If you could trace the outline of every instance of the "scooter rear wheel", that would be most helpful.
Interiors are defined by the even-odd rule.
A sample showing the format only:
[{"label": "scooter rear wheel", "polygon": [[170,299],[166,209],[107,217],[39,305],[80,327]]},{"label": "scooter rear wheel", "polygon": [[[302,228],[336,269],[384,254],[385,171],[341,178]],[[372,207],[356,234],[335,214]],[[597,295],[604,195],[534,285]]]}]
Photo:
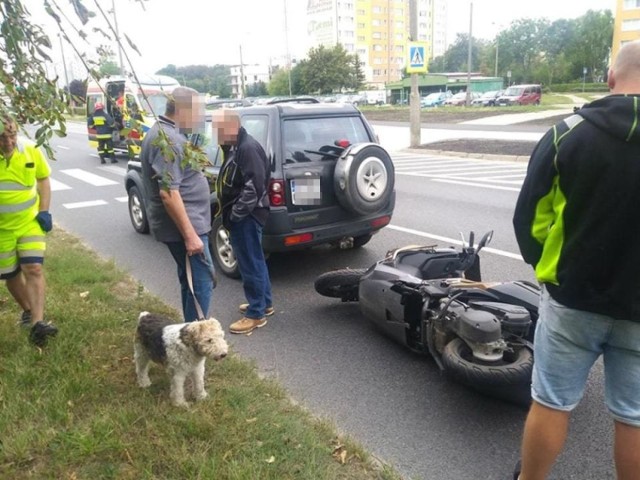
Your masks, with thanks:
[{"label": "scooter rear wheel", "polygon": [[442,354],[442,360],[446,373],[455,380],[471,387],[483,393],[515,403],[528,405],[530,401],[530,387],[533,364],[533,353],[527,348],[520,348],[512,352],[506,352],[503,361],[490,364],[476,362],[471,353],[471,349],[459,337],[446,344]]},{"label": "scooter rear wheel", "polygon": [[327,297],[335,298],[339,298],[345,301],[358,301],[358,294],[359,282],[366,269],[342,269],[324,273],[317,278],[314,284],[315,290],[320,294]]}]

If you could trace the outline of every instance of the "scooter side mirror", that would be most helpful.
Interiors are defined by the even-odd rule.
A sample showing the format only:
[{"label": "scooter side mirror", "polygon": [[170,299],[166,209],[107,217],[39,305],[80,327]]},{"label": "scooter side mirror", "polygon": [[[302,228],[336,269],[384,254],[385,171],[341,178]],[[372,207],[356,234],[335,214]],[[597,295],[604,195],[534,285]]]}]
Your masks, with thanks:
[{"label": "scooter side mirror", "polygon": [[477,253],[491,241],[493,235],[493,231],[489,231],[483,236],[478,245],[476,252]]}]

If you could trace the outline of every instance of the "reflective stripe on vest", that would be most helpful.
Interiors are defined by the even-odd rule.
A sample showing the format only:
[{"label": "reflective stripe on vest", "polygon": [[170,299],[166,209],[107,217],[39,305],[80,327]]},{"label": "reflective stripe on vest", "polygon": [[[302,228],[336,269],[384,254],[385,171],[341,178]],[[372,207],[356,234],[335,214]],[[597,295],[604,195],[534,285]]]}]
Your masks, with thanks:
[{"label": "reflective stripe on vest", "polygon": [[16,204],[4,205],[0,205],[0,213],[14,213],[19,212],[35,205],[37,201],[37,197],[35,196],[30,199],[30,200]]},{"label": "reflective stripe on vest", "polygon": [[6,181],[8,182],[0,182],[0,191],[23,191],[30,190],[34,187],[29,186],[25,186],[19,183],[15,182],[10,182]]}]

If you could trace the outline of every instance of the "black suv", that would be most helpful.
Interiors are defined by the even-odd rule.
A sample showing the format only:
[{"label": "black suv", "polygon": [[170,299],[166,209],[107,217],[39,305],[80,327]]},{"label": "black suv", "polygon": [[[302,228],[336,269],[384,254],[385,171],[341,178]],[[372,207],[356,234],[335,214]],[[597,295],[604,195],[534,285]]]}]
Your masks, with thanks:
[{"label": "black suv", "polygon": [[[389,223],[395,206],[394,167],[389,155],[377,142],[376,135],[360,111],[354,105],[285,103],[237,108],[243,126],[263,146],[271,164],[271,178],[269,193],[271,209],[268,221],[263,231],[263,247],[266,253],[281,252],[331,243],[344,247],[359,247],[367,243],[374,233]],[[216,193],[212,190],[211,201],[213,222],[210,237],[212,254],[224,274],[237,278],[239,274],[227,232],[221,224],[221,218],[216,218],[217,208]],[[130,160],[125,178],[125,185],[129,198],[129,212],[134,229],[142,234],[148,232],[148,228],[139,160]],[[207,153],[213,164],[212,173],[216,176],[222,163],[222,157],[216,145],[208,144]],[[208,137],[212,130],[209,122],[206,129]]]}]

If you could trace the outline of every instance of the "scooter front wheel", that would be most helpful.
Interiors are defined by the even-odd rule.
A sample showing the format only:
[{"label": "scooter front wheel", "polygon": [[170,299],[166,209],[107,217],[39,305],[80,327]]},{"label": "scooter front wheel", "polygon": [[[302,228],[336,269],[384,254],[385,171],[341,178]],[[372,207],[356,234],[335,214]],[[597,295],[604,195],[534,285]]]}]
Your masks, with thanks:
[{"label": "scooter front wheel", "polygon": [[315,281],[314,286],[316,291],[323,296],[334,298],[339,298],[345,301],[358,301],[358,293],[359,283],[362,276],[366,271],[366,269],[342,269],[325,273],[319,276]]}]

